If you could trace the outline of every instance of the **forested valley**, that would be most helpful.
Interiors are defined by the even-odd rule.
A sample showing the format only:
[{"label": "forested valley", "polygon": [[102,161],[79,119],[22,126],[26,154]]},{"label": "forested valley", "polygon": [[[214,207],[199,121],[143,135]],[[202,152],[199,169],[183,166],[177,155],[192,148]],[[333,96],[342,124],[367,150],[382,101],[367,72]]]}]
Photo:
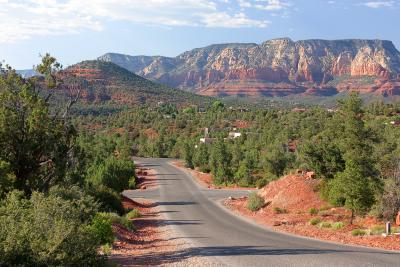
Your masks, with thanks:
[{"label": "forested valley", "polygon": [[112,223],[117,222],[134,231],[134,226],[129,219],[129,210],[125,210],[120,202],[122,190],[136,187],[135,166],[131,156],[152,157],[166,157],[183,159],[187,167],[211,174],[216,185],[236,184],[245,187],[262,187],[286,174],[300,170],[312,171],[323,181],[318,189],[322,197],[334,205],[347,207],[354,214],[372,214],[379,218],[393,220],[400,207],[400,103],[387,104],[378,102],[365,105],[355,92],[331,109],[317,106],[276,108],[258,108],[230,106],[219,100],[210,103],[179,106],[166,102],[150,105],[135,105],[113,112],[82,113],[72,107],[79,98],[55,105],[50,104],[54,91],[58,90],[59,81],[56,74],[61,66],[48,54],[37,68],[43,76],[24,80],[11,68],[2,65],[0,76],[0,266],[107,266],[106,255],[113,241]]}]

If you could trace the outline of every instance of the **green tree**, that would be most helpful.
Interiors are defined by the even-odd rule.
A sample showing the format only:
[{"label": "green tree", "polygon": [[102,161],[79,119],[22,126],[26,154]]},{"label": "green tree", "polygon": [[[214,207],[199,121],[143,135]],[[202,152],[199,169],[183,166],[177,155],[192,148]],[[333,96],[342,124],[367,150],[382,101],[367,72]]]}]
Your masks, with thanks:
[{"label": "green tree", "polygon": [[209,165],[208,167],[209,159],[209,155],[207,145],[203,144],[199,144],[195,151],[194,157],[193,161],[195,166],[199,167],[200,170],[204,172],[208,172],[209,170]]},{"label": "green tree", "polygon": [[185,167],[193,169],[194,167],[193,159],[194,153],[194,147],[192,143],[192,142],[189,141],[191,140],[184,142],[183,147],[183,154],[185,162]]},{"label": "green tree", "polygon": [[74,143],[75,131],[73,127],[63,119],[51,114],[48,103],[39,94],[33,81],[28,81],[24,80],[11,69],[2,69],[3,75],[0,76],[0,161],[5,161],[9,163],[10,172],[15,175],[14,188],[22,190],[29,195],[33,190],[46,191],[53,185],[62,182],[65,176],[69,163],[74,155],[71,149]]},{"label": "green tree", "polygon": [[370,144],[371,141],[370,134],[365,128],[363,118],[362,102],[357,93],[353,93],[350,97],[341,103],[341,116],[344,123],[344,131],[340,141],[341,149],[345,152],[343,157],[345,161],[345,167],[344,171],[337,173],[334,179],[329,183],[330,189],[329,195],[332,202],[336,204],[341,204],[348,208],[352,211],[351,222],[352,224],[355,213],[365,213],[375,202],[374,196],[375,190],[379,187],[379,183],[374,161],[372,148]]},{"label": "green tree", "polygon": [[214,183],[219,184],[228,183],[230,179],[230,165],[231,157],[227,150],[226,145],[222,139],[218,139],[215,143],[213,143],[210,155],[210,168],[213,175]]}]

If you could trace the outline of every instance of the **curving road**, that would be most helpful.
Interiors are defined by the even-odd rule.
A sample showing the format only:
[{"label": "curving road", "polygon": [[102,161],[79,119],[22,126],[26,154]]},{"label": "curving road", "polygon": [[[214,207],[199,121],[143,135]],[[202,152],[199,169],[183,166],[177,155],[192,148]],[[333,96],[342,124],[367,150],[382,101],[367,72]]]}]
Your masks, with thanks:
[{"label": "curving road", "polygon": [[347,246],[279,233],[272,231],[232,214],[218,204],[220,199],[230,196],[236,196],[246,195],[250,191],[211,190],[204,188],[198,184],[190,174],[170,164],[170,159],[150,159],[136,158],[135,161],[156,170],[158,174],[158,188],[153,190],[139,191],[125,191],[125,195],[133,199],[138,198],[146,198],[157,202],[160,212],[164,214],[165,219],[164,223],[171,226],[181,237],[186,239],[192,244],[191,248],[167,256],[175,259],[192,257],[192,256],[212,258],[218,265],[227,266],[375,266],[400,266],[400,253],[352,246]]}]

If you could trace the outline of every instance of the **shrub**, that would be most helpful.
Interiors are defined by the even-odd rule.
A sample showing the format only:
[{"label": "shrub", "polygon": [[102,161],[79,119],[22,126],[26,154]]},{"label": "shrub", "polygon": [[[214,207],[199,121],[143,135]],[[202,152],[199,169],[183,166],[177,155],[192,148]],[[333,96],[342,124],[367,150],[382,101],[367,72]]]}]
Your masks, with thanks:
[{"label": "shrub", "polygon": [[321,222],[319,225],[320,228],[331,228],[332,226],[333,225],[329,222]]},{"label": "shrub", "polygon": [[94,218],[92,222],[88,227],[89,231],[96,237],[101,244],[109,244],[113,243],[114,239],[114,234],[113,234],[111,221],[106,218],[105,217],[98,214],[94,217]]},{"label": "shrub", "polygon": [[96,200],[100,205],[100,211],[107,212],[116,212],[121,215],[125,213],[125,211],[121,202],[121,198],[119,194],[106,186],[101,185],[96,187],[91,187],[89,190],[90,193]]},{"label": "shrub", "polygon": [[133,177],[129,179],[129,186],[128,184],[129,189],[136,189],[136,179],[137,178]]},{"label": "shrub", "polygon": [[255,182],[257,183],[255,184],[258,189],[260,189],[266,186],[269,182],[266,178],[261,178],[263,179],[259,179]]},{"label": "shrub", "polygon": [[311,220],[310,218],[309,224],[312,225],[316,225],[320,223],[321,221],[321,219],[319,218],[312,218]]},{"label": "shrub", "polygon": [[355,229],[351,232],[352,236],[363,236],[367,234],[367,231],[366,231],[362,229]]},{"label": "shrub", "polygon": [[[53,195],[46,196],[40,193],[34,192],[30,199],[24,199],[21,192],[12,191],[7,197],[0,206],[0,219],[1,223],[0,232],[0,266],[97,266],[101,264],[102,258],[98,255],[99,241],[87,227],[88,222],[82,220],[82,208],[77,206],[69,201]],[[86,211],[90,213],[93,211]]]},{"label": "shrub", "polygon": [[342,222],[336,222],[332,224],[332,228],[336,230],[340,229],[344,227],[344,223]]},{"label": "shrub", "polygon": [[137,218],[141,217],[140,211],[138,209],[134,209],[132,210],[126,214],[126,218],[129,219]]},{"label": "shrub", "polygon": [[372,227],[371,226],[370,233],[372,235],[381,235],[381,234],[386,232],[385,226],[380,225],[376,225]]},{"label": "shrub", "polygon": [[287,210],[283,208],[275,207],[274,206],[273,211],[277,214],[283,214],[287,213]]},{"label": "shrub", "polygon": [[127,218],[124,216],[119,216],[118,214],[114,213],[108,213],[103,212],[99,213],[99,216],[108,220],[112,223],[118,224],[130,230],[135,230],[135,228],[131,221]]},{"label": "shrub", "polygon": [[105,244],[101,246],[101,250],[104,255],[109,255],[111,254],[112,246],[112,244],[111,246],[108,242],[107,244]]},{"label": "shrub", "polygon": [[318,209],[314,208],[310,208],[309,210],[309,214],[311,215],[315,215],[318,214]]},{"label": "shrub", "polygon": [[257,211],[262,208],[265,204],[265,200],[255,192],[254,192],[252,193],[251,193],[248,199],[247,204],[247,208],[252,211]]},{"label": "shrub", "polygon": [[129,187],[129,180],[134,176],[135,172],[135,168],[134,163],[130,160],[123,160],[112,156],[107,158],[103,164],[97,165],[91,168],[90,181],[95,185],[103,185],[108,187],[112,189],[117,192],[121,192]]}]

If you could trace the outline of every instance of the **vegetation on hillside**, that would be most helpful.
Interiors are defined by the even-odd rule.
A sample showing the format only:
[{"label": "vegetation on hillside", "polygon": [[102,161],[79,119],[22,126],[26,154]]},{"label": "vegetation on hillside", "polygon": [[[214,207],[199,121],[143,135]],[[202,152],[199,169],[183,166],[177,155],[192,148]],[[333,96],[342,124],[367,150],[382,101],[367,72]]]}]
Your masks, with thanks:
[{"label": "vegetation on hillside", "polygon": [[[220,185],[261,186],[283,175],[298,169],[313,171],[323,180],[320,190],[323,197],[338,206],[345,206],[356,214],[371,212],[380,217],[392,219],[399,208],[400,193],[390,186],[398,183],[399,142],[400,128],[390,122],[399,121],[400,105],[376,102],[364,107],[358,94],[353,94],[339,102],[333,110],[319,107],[275,109],[244,109],[237,106],[229,107],[218,101],[204,111],[195,106],[181,109],[169,104],[162,105],[154,109],[139,107],[127,110],[111,117],[82,117],[78,119],[80,127],[88,128],[92,124],[101,123],[100,128],[104,130],[118,129],[126,134],[132,143],[136,155],[154,157],[171,157],[184,159],[188,168],[197,168],[203,172],[211,172],[215,183]],[[237,133],[236,137],[229,137],[230,132]]]},{"label": "vegetation on hillside", "polygon": [[[21,78],[12,68],[0,66],[0,230],[0,266],[100,266],[106,263],[104,257],[99,253],[100,246],[113,241],[111,225],[113,221],[107,218],[99,218],[98,212],[116,212],[121,214],[125,212],[121,204],[120,193],[134,181],[134,165],[130,158],[130,145],[121,136],[104,137],[100,135],[89,136],[78,132],[67,115],[75,101],[68,102],[65,108],[50,106],[51,99],[62,83],[55,76],[60,66],[52,56],[46,55],[37,69],[45,76],[39,84],[35,78],[27,80]],[[46,86],[48,94],[43,96],[42,86]]]}]

